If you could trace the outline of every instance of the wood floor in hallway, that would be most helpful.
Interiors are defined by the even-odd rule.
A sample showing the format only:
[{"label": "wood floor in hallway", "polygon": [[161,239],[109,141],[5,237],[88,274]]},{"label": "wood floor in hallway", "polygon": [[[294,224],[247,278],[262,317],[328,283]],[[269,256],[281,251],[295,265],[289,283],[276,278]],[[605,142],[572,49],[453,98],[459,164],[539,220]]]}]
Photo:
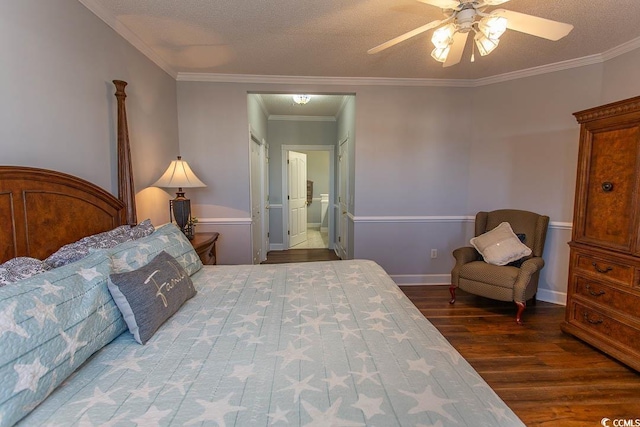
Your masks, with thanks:
[{"label": "wood floor in hallway", "polygon": [[265,264],[273,264],[293,262],[304,262],[325,261],[340,260],[340,259],[333,250],[327,249],[291,249],[283,251],[271,251],[267,253],[267,260],[262,263]]}]

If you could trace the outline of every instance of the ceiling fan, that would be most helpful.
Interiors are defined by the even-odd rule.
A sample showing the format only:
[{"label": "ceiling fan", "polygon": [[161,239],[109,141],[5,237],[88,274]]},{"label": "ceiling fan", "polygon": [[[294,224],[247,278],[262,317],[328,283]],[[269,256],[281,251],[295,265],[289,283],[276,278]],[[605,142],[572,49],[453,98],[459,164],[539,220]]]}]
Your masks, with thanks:
[{"label": "ceiling fan", "polygon": [[427,31],[437,27],[431,40],[435,47],[431,54],[435,60],[443,63],[443,67],[449,67],[460,62],[469,33],[475,32],[474,40],[480,54],[484,56],[492,52],[498,45],[500,36],[508,29],[555,41],[565,37],[573,29],[573,25],[512,11],[502,9],[486,12],[487,7],[500,5],[510,0],[417,0],[424,3],[441,8],[445,15],[445,19],[433,21],[370,49],[367,53],[374,54]]}]

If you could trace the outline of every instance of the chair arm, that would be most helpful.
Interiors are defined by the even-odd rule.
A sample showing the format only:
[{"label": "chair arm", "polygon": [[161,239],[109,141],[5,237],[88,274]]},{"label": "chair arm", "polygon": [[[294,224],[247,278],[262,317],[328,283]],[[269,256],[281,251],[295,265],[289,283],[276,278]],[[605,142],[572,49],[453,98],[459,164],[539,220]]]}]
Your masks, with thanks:
[{"label": "chair arm", "polygon": [[[526,289],[531,283],[532,277],[538,273],[545,265],[544,261],[542,257],[533,257],[523,262],[519,270],[519,274],[514,285],[514,302],[526,302]],[[537,280],[535,280],[535,286],[537,286]]]},{"label": "chair arm", "polygon": [[462,266],[470,262],[478,260],[480,255],[476,249],[472,247],[461,247],[453,251],[453,255],[456,260],[456,263],[452,270],[451,275],[451,282],[452,286],[456,287],[458,286],[459,272]]}]

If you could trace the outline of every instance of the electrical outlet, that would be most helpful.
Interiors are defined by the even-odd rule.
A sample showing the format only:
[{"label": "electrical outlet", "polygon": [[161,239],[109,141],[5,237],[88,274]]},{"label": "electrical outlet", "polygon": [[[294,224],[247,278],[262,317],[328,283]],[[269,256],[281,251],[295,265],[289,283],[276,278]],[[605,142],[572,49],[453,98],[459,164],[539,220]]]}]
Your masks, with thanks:
[{"label": "electrical outlet", "polygon": [[438,253],[437,249],[431,249],[431,257],[432,259],[436,259],[438,255]]}]

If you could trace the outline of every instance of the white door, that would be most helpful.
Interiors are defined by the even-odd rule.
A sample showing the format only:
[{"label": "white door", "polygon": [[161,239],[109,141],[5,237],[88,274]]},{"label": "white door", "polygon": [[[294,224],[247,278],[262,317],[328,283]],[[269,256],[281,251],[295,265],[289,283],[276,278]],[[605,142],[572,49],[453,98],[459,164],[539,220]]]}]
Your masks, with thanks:
[{"label": "white door", "polygon": [[338,180],[339,180],[338,189],[339,190],[338,199],[339,217],[337,251],[339,256],[343,259],[347,259],[348,227],[347,219],[348,203],[348,137],[346,139],[340,142],[338,158],[339,165],[338,169],[339,173]]},{"label": "white door", "polygon": [[307,240],[307,205],[306,192],[307,170],[307,158],[306,154],[293,151],[288,151],[288,178],[289,190],[288,194],[289,214],[289,246],[292,247],[301,244]]},{"label": "white door", "polygon": [[264,139],[262,142],[262,177],[263,175],[262,184],[262,200],[263,204],[262,209],[262,257],[261,261],[265,261],[269,250],[269,230],[270,218],[269,213],[270,213],[269,190],[269,146]]},{"label": "white door", "polygon": [[262,248],[263,244],[262,235],[262,207],[263,203],[262,190],[262,182],[263,178],[261,152],[262,148],[259,142],[252,136],[250,141],[251,147],[251,162],[250,166],[251,186],[251,213],[252,223],[251,227],[252,233],[252,252],[253,264],[259,264],[262,260]]}]

